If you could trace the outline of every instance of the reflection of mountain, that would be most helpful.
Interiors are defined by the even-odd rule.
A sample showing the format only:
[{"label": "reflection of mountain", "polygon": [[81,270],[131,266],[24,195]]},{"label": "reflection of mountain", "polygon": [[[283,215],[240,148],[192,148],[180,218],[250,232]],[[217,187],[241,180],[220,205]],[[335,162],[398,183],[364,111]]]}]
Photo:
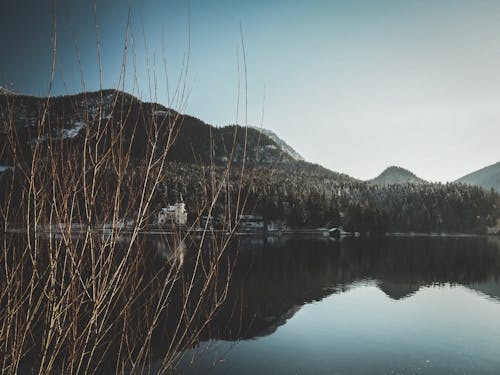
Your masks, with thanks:
[{"label": "reflection of mountain", "polygon": [[476,284],[473,284],[469,286],[472,289],[482,293],[490,297],[500,301],[500,279],[496,275],[495,277],[485,282]]},{"label": "reflection of mountain", "polygon": [[394,282],[386,281],[382,281],[377,284],[378,288],[391,298],[397,300],[409,297],[413,295],[420,289],[420,285],[413,283]]},{"label": "reflection of mountain", "polygon": [[361,280],[375,280],[378,287],[391,298],[397,300],[411,296],[424,286],[447,283],[467,286],[496,298],[500,296],[500,275],[500,247],[484,238],[463,238],[458,240],[450,238],[390,238],[374,240],[334,242],[323,240],[299,239],[295,238],[276,244],[270,244],[246,246],[242,243],[238,259],[238,265],[234,275],[226,304],[212,322],[206,337],[230,340],[244,339],[271,334],[306,303],[321,299],[333,293],[338,293],[348,288],[354,283]]},{"label": "reflection of mountain", "polygon": [[283,324],[299,310],[300,306],[306,303],[321,299],[332,292],[325,287],[339,284],[338,271],[339,257],[341,253],[338,243],[301,241],[297,241],[274,244],[241,243],[237,261],[237,267],[232,279],[227,301],[221,312],[217,315],[211,327],[211,338],[214,334],[219,338],[234,339],[249,338],[271,334],[278,327]]}]

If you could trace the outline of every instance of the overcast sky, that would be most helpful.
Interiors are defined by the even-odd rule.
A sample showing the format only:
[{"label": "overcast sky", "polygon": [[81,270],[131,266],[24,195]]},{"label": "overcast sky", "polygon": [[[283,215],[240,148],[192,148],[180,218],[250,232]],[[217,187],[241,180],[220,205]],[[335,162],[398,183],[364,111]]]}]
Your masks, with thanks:
[{"label": "overcast sky", "polygon": [[[155,100],[166,105],[177,105],[172,96],[188,54],[187,88],[190,96],[182,111],[218,126],[237,122],[244,123],[244,82],[240,25],[243,29],[248,77],[248,124],[259,126],[263,117],[264,127],[273,130],[308,160],[362,179],[373,178],[389,165],[397,165],[411,170],[420,177],[434,181],[448,181],[500,160],[500,1],[421,0],[365,1],[189,1],[132,0],[131,32],[128,39],[126,89],[145,100]],[[16,92],[43,95],[47,92],[50,69],[54,6],[51,0],[2,0],[0,7],[0,83]],[[65,0],[57,3],[57,67],[54,95],[100,89],[99,74],[92,0]],[[104,88],[116,87],[120,74],[127,23],[128,1],[97,0],[97,12],[102,58]],[[82,82],[75,44],[78,48],[84,77]],[[238,84],[240,88],[240,111],[237,119]],[[167,63],[168,85],[165,76],[164,59]],[[134,85],[134,65],[138,81]],[[151,90],[148,81],[157,83]],[[148,77],[147,60],[151,69]]]}]

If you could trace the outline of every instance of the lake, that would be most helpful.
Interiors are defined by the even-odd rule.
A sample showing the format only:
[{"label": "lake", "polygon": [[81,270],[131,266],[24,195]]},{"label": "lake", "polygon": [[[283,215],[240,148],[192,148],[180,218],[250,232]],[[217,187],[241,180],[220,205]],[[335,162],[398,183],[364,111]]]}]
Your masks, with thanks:
[{"label": "lake", "polygon": [[238,244],[239,255],[226,302],[211,323],[198,346],[188,351],[176,370],[183,373],[250,374],[500,374],[500,247],[498,238],[474,237],[393,237],[373,239],[347,239],[339,242],[326,238],[305,238],[291,237],[269,240],[250,238],[240,240]]}]

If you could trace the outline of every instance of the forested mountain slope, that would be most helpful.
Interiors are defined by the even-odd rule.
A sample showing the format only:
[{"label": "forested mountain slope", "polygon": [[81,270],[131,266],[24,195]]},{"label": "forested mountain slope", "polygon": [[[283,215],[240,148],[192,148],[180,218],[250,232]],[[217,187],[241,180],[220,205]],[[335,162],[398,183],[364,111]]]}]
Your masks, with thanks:
[{"label": "forested mountain slope", "polygon": [[[184,115],[156,103],[146,103],[129,94],[114,89],[48,99],[17,95],[7,92],[0,92],[0,198],[5,206],[8,199],[14,202],[23,200],[20,192],[29,182],[34,152],[39,168],[49,168],[53,174],[56,163],[62,175],[66,172],[65,162],[76,163],[76,184],[88,183],[78,177],[89,175],[97,167],[104,179],[103,191],[116,191],[117,183],[122,186],[119,199],[131,206],[134,192],[141,187],[135,182],[148,171],[147,161],[152,153],[168,150],[163,178],[152,199],[152,212],[183,197],[186,202],[191,218],[195,218],[206,206],[207,200],[220,189],[220,198],[214,208],[214,214],[221,215],[244,205],[246,212],[262,215],[269,222],[279,222],[292,227],[311,227],[344,225],[348,230],[367,232],[405,231],[482,232],[497,219],[500,205],[498,195],[476,186],[428,183],[402,168],[392,167],[371,182],[364,182],[303,160],[279,137],[258,129],[234,125],[217,128],[189,115]],[[93,202],[102,211],[119,198],[109,197]],[[96,152],[106,155],[106,164],[93,159]],[[2,210],[3,220],[14,221]],[[81,194],[83,188],[75,186],[75,194]],[[65,160],[69,154],[78,160]],[[52,184],[41,177],[41,184]],[[14,215],[16,211],[10,210],[8,215]],[[230,165],[230,174],[224,173]],[[131,215],[128,211],[118,215]],[[85,199],[75,196],[76,201]]]}]

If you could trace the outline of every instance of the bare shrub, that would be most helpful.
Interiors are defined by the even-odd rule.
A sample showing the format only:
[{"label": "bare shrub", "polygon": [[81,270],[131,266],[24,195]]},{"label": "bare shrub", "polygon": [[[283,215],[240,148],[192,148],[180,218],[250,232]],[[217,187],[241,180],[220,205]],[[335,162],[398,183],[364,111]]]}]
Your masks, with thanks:
[{"label": "bare shrub", "polygon": [[[3,273],[0,282],[0,354],[2,372],[15,374],[21,371],[41,373],[143,373],[151,371],[162,373],[172,369],[184,350],[193,346],[226,297],[234,262],[227,259],[225,252],[245,203],[245,192],[240,183],[237,201],[233,203],[228,192],[234,147],[221,174],[203,182],[208,186],[196,209],[198,218],[203,214],[211,215],[216,203],[222,199],[225,206],[224,229],[216,234],[207,225],[195,240],[188,230],[177,230],[172,234],[153,238],[142,233],[154,223],[156,195],[165,175],[169,151],[182,125],[181,112],[187,98],[185,84],[181,83],[177,96],[178,110],[161,116],[152,115],[157,110],[120,91],[110,90],[64,98],[53,98],[50,91],[41,106],[30,134],[32,142],[27,149],[15,123],[16,107],[11,105],[9,114],[2,124],[7,142],[6,149],[14,167],[12,173],[5,174],[1,206],[3,225],[0,258]],[[76,137],[69,137],[68,119],[53,114],[70,106],[79,118],[71,118]],[[125,41],[122,75],[119,80],[123,83],[129,39]],[[160,262],[153,248],[163,248],[165,253]],[[246,173],[244,162],[238,166],[240,174]],[[189,267],[186,267],[186,251],[190,251]],[[8,232],[13,227],[23,229],[15,234]],[[54,31],[54,56],[56,48]]]}]

